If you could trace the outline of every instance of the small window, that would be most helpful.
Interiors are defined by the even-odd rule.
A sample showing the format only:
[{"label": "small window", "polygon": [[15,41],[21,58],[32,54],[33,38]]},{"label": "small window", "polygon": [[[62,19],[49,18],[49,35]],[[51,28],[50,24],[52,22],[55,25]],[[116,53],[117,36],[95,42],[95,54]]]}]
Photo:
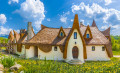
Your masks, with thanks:
[{"label": "small window", "polygon": [[77,39],[77,32],[74,32],[74,39]]},{"label": "small window", "polygon": [[54,49],[54,51],[57,51],[57,46],[55,46]]},{"label": "small window", "polygon": [[60,34],[61,38],[63,36],[63,32],[61,32]]},{"label": "small window", "polygon": [[89,38],[89,34],[87,34],[87,38]]},{"label": "small window", "polygon": [[102,51],[105,51],[105,47],[102,47]]},{"label": "small window", "polygon": [[92,46],[92,51],[95,51],[95,46]]}]

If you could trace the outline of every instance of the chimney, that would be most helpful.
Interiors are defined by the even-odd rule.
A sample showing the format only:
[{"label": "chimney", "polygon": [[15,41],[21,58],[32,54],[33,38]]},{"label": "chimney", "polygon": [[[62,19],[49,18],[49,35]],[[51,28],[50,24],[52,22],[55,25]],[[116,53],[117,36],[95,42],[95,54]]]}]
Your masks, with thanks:
[{"label": "chimney", "polygon": [[28,36],[27,34],[27,40],[31,39],[33,37],[32,32],[32,22],[28,22],[27,28],[27,32]]},{"label": "chimney", "polygon": [[80,21],[80,25],[83,25],[82,21],[81,23]]}]

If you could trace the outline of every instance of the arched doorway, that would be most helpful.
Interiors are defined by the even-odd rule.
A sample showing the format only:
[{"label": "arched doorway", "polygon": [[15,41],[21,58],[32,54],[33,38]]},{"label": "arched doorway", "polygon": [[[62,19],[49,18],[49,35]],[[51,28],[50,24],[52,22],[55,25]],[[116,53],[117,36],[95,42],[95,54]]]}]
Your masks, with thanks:
[{"label": "arched doorway", "polygon": [[72,52],[73,58],[76,59],[78,58],[78,53],[79,55],[77,46],[75,46],[74,48],[73,46]]}]

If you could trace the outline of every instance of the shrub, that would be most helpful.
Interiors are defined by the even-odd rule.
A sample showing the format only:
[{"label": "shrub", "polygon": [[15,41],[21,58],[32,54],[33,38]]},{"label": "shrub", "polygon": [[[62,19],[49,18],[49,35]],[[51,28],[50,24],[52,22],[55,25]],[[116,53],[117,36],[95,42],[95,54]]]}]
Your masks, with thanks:
[{"label": "shrub", "polygon": [[1,58],[1,64],[3,64],[3,66],[8,68],[14,65],[15,63],[15,58],[14,58],[11,56],[5,56]]}]

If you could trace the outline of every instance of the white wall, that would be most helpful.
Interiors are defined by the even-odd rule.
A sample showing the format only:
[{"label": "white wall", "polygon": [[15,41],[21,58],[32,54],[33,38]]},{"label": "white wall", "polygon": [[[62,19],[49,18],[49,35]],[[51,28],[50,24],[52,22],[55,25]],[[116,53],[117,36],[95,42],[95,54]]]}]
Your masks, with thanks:
[{"label": "white wall", "polygon": [[[85,60],[87,60],[98,61],[96,60],[103,61],[110,60],[110,59],[107,54],[106,50],[104,51],[102,51],[102,46],[104,45],[98,45],[100,46],[95,46],[95,51],[92,51],[92,46],[88,46],[86,47],[87,55],[87,59]],[[93,46],[94,46],[94,45],[93,44]]]},{"label": "white wall", "polygon": [[13,45],[13,52],[16,53],[17,51],[17,45]]},{"label": "white wall", "polygon": [[[78,48],[78,52],[79,50],[78,55],[78,59],[82,61],[83,62],[84,62],[83,51],[83,43],[81,38],[80,35],[76,29],[75,29],[72,34],[69,40],[67,50],[67,60],[72,60],[73,59],[72,50],[74,46],[77,46]],[[74,32],[77,32],[77,39],[74,39]],[[77,44],[75,44],[76,41]]]},{"label": "white wall", "polygon": [[25,54],[25,46],[23,44],[22,47],[21,52],[18,52],[17,50],[16,54],[20,55],[20,56]]},{"label": "white wall", "polygon": [[30,48],[28,49],[26,49],[26,58],[30,58],[34,57],[34,46],[30,46]]},{"label": "white wall", "polygon": [[54,51],[54,46],[52,46],[52,50],[50,52],[46,52],[48,53],[41,51],[38,47],[38,57],[39,59],[43,59],[44,60],[46,56],[47,61],[48,60],[63,60],[63,54],[60,49],[58,45],[57,47],[57,51]]}]

